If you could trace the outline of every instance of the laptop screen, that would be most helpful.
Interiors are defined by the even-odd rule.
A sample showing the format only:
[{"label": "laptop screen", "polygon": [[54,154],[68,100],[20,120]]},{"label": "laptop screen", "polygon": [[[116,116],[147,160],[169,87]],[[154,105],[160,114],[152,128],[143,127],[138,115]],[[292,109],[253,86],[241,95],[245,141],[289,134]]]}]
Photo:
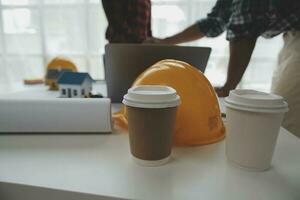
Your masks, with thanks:
[{"label": "laptop screen", "polygon": [[166,45],[140,44],[109,44],[105,46],[104,66],[105,64],[105,76],[107,87],[108,97],[111,98],[112,102],[121,102],[124,95],[138,76],[149,67],[159,61],[165,59],[174,59],[183,61],[188,63],[204,73],[211,50],[211,48],[205,47],[194,47],[186,46]]}]

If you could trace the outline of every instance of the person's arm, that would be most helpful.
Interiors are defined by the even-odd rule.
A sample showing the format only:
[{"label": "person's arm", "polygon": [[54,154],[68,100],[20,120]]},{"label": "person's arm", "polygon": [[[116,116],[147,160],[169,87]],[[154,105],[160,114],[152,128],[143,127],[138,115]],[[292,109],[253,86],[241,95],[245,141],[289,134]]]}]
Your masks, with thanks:
[{"label": "person's arm", "polygon": [[229,19],[231,12],[231,6],[232,0],[218,0],[212,10],[207,16],[206,18],[200,20],[196,23],[192,25],[184,30],[172,36],[162,39],[157,38],[153,37],[145,41],[148,43],[173,44],[177,44],[187,42],[193,41],[201,38],[205,36],[210,37],[215,37],[223,33],[226,28],[226,25]]},{"label": "person's arm", "polygon": [[148,43],[152,43],[167,44],[178,44],[193,41],[201,38],[205,35],[199,30],[198,25],[199,24],[195,24],[193,25],[192,25],[181,32],[178,33],[170,37],[164,38],[165,39],[153,38],[147,38],[149,39],[144,42]]},{"label": "person's arm", "polygon": [[250,38],[238,38],[230,42],[230,56],[229,60],[227,76],[227,80],[224,86],[220,88],[216,88],[216,93],[217,91],[218,96],[223,97],[228,96],[230,90],[235,89],[238,84],[242,78],[243,75],[248,65],[254,49],[256,43],[256,39]]}]

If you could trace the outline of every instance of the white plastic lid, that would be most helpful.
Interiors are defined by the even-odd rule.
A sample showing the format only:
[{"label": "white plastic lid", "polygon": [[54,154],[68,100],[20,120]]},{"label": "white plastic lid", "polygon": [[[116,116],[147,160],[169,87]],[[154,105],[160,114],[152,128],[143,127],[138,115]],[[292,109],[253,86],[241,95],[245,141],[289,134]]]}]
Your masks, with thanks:
[{"label": "white plastic lid", "polygon": [[172,88],[167,86],[153,85],[143,85],[139,86],[136,86],[129,89],[127,94],[124,97],[122,103],[128,106],[143,108],[160,108],[175,107],[179,105],[180,103],[180,98],[177,94],[175,89]]},{"label": "white plastic lid", "polygon": [[287,112],[288,110],[288,105],[281,96],[253,90],[246,90],[239,89],[230,91],[229,96],[225,98],[225,105],[228,107],[237,109],[242,110],[257,112],[265,112],[276,113]]}]

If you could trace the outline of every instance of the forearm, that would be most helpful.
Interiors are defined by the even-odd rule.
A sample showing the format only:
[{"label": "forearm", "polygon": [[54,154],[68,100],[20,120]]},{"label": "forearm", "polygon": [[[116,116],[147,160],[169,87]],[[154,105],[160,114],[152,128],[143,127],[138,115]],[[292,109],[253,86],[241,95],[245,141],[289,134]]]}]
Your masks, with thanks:
[{"label": "forearm", "polygon": [[193,41],[202,38],[204,35],[200,31],[197,24],[195,24],[187,28],[181,32],[178,33],[170,37],[166,38],[162,40],[162,43],[167,44],[178,44]]},{"label": "forearm", "polygon": [[256,39],[244,38],[240,38],[230,42],[230,56],[229,60],[227,76],[227,80],[224,86],[224,88],[228,90],[235,89],[236,87],[239,83],[249,63],[254,48],[256,43]]}]

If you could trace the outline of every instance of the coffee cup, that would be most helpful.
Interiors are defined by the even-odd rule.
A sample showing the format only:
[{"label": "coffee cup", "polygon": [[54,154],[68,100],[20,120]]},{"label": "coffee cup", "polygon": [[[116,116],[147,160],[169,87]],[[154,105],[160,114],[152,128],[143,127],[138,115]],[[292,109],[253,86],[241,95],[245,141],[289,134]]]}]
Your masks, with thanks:
[{"label": "coffee cup", "polygon": [[273,154],[284,113],[288,111],[288,105],[281,96],[266,93],[253,90],[232,90],[227,98],[225,98],[226,112],[226,126],[227,130],[226,139],[226,153],[228,160],[232,163],[249,170],[262,171],[269,168],[272,160]]},{"label": "coffee cup", "polygon": [[146,166],[158,166],[167,163],[171,154],[173,135],[175,124],[177,107],[180,103],[180,98],[177,94],[175,89],[166,86],[152,85],[143,85],[141,86],[136,86],[129,89],[127,94],[124,97],[123,102],[126,106],[127,115],[129,132],[130,149],[134,160],[139,164]]}]

